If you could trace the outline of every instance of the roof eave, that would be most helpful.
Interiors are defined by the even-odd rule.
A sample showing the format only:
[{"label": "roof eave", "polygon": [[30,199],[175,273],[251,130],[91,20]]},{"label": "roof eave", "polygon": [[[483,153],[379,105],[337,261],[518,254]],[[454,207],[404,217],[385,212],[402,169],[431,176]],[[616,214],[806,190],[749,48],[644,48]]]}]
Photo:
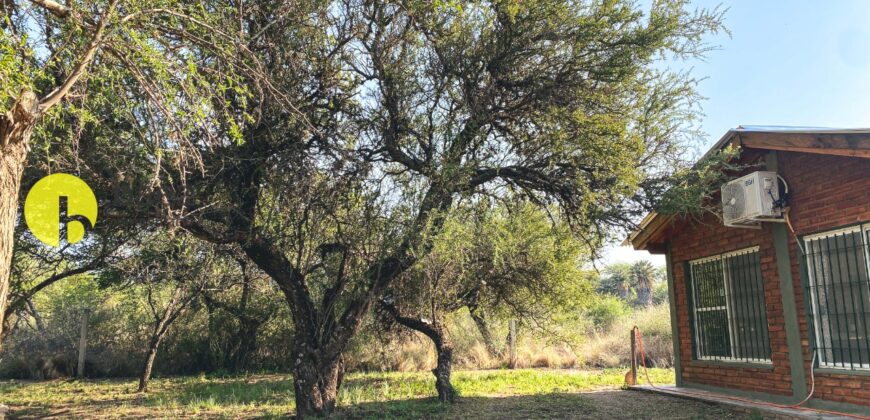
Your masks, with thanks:
[{"label": "roof eave", "polygon": [[[702,161],[731,144],[754,149],[790,151],[851,157],[870,158],[870,128],[844,129],[805,127],[773,127],[739,126],[734,129],[729,129],[698,161]],[[630,233],[622,245],[632,245],[635,250],[650,250],[650,240],[655,238],[658,232],[673,216],[662,215],[652,210],[641,222],[636,230]],[[781,135],[792,135],[788,142],[782,140]]]}]

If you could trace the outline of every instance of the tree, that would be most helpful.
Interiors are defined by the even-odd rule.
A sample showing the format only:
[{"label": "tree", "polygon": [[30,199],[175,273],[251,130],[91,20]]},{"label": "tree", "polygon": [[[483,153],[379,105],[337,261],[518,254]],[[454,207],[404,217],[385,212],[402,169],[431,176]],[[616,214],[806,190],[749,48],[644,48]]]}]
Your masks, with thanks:
[{"label": "tree", "polygon": [[106,285],[114,283],[142,289],[153,319],[150,336],[146,349],[139,380],[138,392],[146,392],[159,347],[175,321],[190,310],[203,291],[215,282],[214,276],[218,262],[215,249],[203,246],[190,238],[180,237],[163,240],[159,237],[160,233],[151,237],[148,244],[140,250],[137,255],[120,262],[103,273],[102,283]]},{"label": "tree", "polygon": [[437,366],[433,370],[439,402],[452,402],[455,396],[451,381],[453,347],[444,317],[466,307],[474,319],[490,352],[496,352],[486,321],[485,313],[497,313],[505,317],[518,317],[532,327],[545,328],[555,313],[581,306],[589,289],[580,269],[584,255],[584,247],[577,243],[565,225],[551,221],[545,212],[526,202],[520,201],[488,209],[475,206],[468,212],[455,211],[445,224],[444,230],[437,236],[431,250],[393,284],[381,302],[382,320],[388,329],[394,323],[424,334],[432,341],[437,353]]},{"label": "tree", "polygon": [[[9,1],[0,4],[0,51],[4,58],[0,63],[0,104],[8,110],[0,114],[0,318],[5,314],[21,180],[28,161],[28,151],[36,147],[31,137],[36,133],[38,146],[59,141],[61,132],[83,132],[85,125],[96,123],[91,107],[115,106],[113,117],[123,115],[125,119],[152,120],[148,126],[129,125],[126,135],[111,139],[116,143],[120,140],[127,146],[152,143],[156,132],[167,134],[166,138],[176,144],[183,144],[188,130],[205,118],[200,103],[213,95],[224,96],[224,89],[212,87],[225,85],[244,54],[234,50],[237,40],[215,24],[219,8],[197,2],[151,1],[122,2],[118,0],[80,2],[63,4],[51,0]],[[188,48],[195,43],[201,51],[209,51],[211,59],[224,65],[220,72],[199,73]],[[73,114],[80,125],[71,130],[67,126]],[[100,122],[110,125],[115,118],[107,118]],[[245,68],[246,73],[256,74],[256,69]],[[132,107],[131,102],[146,106]]]},{"label": "tree", "polygon": [[658,279],[656,269],[648,260],[642,260],[634,263],[631,268],[633,280],[633,285],[637,292],[637,299],[639,304],[644,307],[648,307],[652,305],[653,301],[652,291]]},{"label": "tree", "polygon": [[649,261],[642,260],[632,263],[614,263],[605,268],[603,277],[600,282],[599,291],[617,296],[625,302],[635,302],[639,305],[645,307],[651,306],[653,302],[652,292],[656,285],[661,282],[662,271],[653,266]]},{"label": "tree", "polygon": [[618,296],[621,299],[627,302],[631,300],[634,293],[633,288],[635,283],[631,264],[626,263],[616,263],[606,267],[604,271],[604,276],[601,280],[601,291]]},{"label": "tree", "polygon": [[[496,196],[511,192],[554,210],[589,244],[597,244],[614,229],[624,229],[655,202],[649,191],[659,191],[691,131],[688,125],[696,112],[694,82],[687,75],[661,70],[656,61],[663,55],[693,56],[706,50],[700,37],[719,28],[718,12],[687,12],[683,1],[655,2],[646,16],[628,2],[590,4],[551,0],[526,2],[456,3],[350,1],[294,4],[293,15],[274,20],[274,12],[284,10],[283,2],[246,3],[241,36],[276,88],[257,98],[228,91],[213,107],[231,106],[233,110],[199,127],[195,170],[184,171],[172,165],[178,153],[170,147],[140,158],[159,165],[152,188],[131,212],[140,214],[147,198],[150,212],[212,244],[237,244],[251,261],[278,285],[291,311],[294,324],[293,370],[297,416],[328,415],[333,409],[343,373],[342,353],[376,300],[429,250],[431,239],[442,232],[446,216],[461,198]],[[250,77],[240,83],[257,85]]]}]

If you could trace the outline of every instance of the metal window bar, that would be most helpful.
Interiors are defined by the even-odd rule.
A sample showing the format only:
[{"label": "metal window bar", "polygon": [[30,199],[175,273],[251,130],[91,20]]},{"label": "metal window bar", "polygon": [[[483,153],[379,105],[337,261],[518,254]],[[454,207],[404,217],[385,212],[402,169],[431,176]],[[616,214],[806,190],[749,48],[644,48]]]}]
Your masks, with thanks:
[{"label": "metal window bar", "polygon": [[770,363],[770,347],[759,252],[759,247],[745,249],[692,261],[689,262],[693,325],[692,337],[695,343],[695,358],[703,360],[716,360],[758,363]]},{"label": "metal window bar", "polygon": [[809,317],[814,332],[813,347],[819,356],[818,366],[849,370],[870,369],[870,223],[863,224],[803,237],[808,278],[807,294],[810,298]]}]

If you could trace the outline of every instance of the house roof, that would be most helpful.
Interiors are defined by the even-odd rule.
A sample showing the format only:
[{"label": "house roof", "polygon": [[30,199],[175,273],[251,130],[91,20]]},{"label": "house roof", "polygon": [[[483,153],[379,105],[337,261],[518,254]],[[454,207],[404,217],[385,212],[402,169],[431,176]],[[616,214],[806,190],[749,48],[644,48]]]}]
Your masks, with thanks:
[{"label": "house roof", "polygon": [[[702,160],[710,155],[731,145],[752,149],[775,150],[866,158],[870,158],[870,128],[843,128],[780,126],[761,126],[747,125],[728,130],[701,159]],[[664,250],[651,245],[650,240],[671,220],[672,216],[659,214],[653,210],[640,223],[637,229],[631,233],[622,245],[631,244],[636,250],[647,250],[654,253],[663,253]]]}]

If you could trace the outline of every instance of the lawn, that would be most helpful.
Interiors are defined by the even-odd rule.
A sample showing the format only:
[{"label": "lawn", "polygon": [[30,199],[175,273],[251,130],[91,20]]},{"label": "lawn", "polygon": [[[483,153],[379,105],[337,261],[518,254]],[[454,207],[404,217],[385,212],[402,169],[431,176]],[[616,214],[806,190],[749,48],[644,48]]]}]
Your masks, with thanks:
[{"label": "lawn", "polygon": [[[510,416],[516,418],[586,417],[593,418],[719,418],[740,416],[725,409],[699,403],[619,389],[625,371],[612,369],[592,371],[528,369],[456,372],[454,383],[462,397],[458,403],[451,406],[442,405],[433,400],[433,377],[427,373],[357,373],[348,375],[339,396],[339,408],[336,414],[338,418],[478,418]],[[62,380],[43,382],[0,382],[0,402],[10,406],[12,417],[40,417],[49,415],[67,417],[129,417],[152,418],[202,417],[223,418],[283,417],[293,412],[292,384],[289,375],[267,374],[223,377],[214,376],[154,378],[147,395],[136,394],[134,380]],[[655,383],[673,383],[673,370],[653,369],[650,373]]]}]

